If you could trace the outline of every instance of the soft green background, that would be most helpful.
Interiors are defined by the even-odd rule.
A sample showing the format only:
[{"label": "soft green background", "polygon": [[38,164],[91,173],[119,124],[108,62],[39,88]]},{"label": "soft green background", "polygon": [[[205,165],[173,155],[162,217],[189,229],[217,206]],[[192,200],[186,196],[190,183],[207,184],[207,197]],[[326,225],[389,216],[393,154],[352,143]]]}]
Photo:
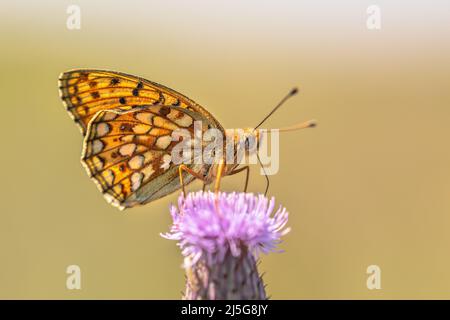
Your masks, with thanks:
[{"label": "soft green background", "polygon": [[[245,127],[255,125],[293,85],[299,85],[302,91],[266,124],[274,128],[313,118],[320,120],[317,129],[285,134],[281,138],[280,172],[271,178],[270,194],[289,209],[292,231],[281,246],[286,252],[264,256],[261,268],[273,299],[359,298],[450,298],[450,106],[450,5],[448,1],[377,1],[382,11],[382,29],[376,32],[366,29],[366,9],[373,1],[133,1],[85,1],[3,1],[0,6],[1,16],[0,50],[1,130],[0,298],[98,298],[179,299],[184,283],[181,254],[174,243],[158,236],[169,229],[168,205],[176,201],[177,194],[123,213],[107,204],[87,176],[79,161],[82,138],[58,98],[57,79],[60,72],[77,67],[105,68],[139,75],[176,89],[207,107],[226,127]],[[72,263],[82,267],[82,291],[67,291],[65,268]],[[371,291],[366,288],[366,268],[373,263],[382,269],[382,289]],[[81,30],[66,30],[67,5],[78,4],[81,8]],[[264,181],[255,165],[252,171],[250,190],[263,191]],[[242,189],[243,175],[225,179],[224,190]]]}]

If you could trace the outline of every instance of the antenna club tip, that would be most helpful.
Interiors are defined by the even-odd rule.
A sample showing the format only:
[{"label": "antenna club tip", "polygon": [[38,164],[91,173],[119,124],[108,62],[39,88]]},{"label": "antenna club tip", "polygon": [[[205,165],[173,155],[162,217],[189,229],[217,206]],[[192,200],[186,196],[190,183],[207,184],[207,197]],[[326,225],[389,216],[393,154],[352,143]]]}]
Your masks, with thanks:
[{"label": "antenna club tip", "polygon": [[313,128],[317,126],[317,121],[315,120],[310,120],[308,126],[308,127]]},{"label": "antenna club tip", "polygon": [[297,94],[299,90],[298,89],[297,87],[294,87],[290,92],[289,96],[290,94],[291,96]]}]

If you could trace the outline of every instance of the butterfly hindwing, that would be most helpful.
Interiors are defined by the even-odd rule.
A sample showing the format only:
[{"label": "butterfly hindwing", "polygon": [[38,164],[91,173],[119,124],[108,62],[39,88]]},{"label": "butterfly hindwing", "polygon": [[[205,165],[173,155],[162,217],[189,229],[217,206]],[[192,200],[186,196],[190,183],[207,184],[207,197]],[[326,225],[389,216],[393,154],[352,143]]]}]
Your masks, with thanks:
[{"label": "butterfly hindwing", "polygon": [[[172,107],[168,110],[166,106],[145,106],[131,110],[116,109],[100,111],[93,117],[88,126],[82,154],[82,162],[91,177],[109,202],[120,208],[130,207],[152,201],[170,193],[180,188],[177,165],[172,162],[172,150],[178,141],[172,141],[172,131],[179,129],[185,129],[193,136],[195,120],[207,121],[199,115],[182,108]],[[204,166],[192,164],[190,167],[197,172],[201,172]],[[186,183],[192,181],[193,176],[185,176]]]}]

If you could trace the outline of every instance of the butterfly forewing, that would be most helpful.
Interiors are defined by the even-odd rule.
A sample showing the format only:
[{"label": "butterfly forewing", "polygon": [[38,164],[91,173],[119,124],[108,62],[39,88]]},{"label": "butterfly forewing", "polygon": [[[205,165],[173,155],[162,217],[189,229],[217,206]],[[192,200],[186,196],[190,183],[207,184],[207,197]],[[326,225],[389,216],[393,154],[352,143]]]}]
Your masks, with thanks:
[{"label": "butterfly forewing", "polygon": [[79,125],[82,132],[84,135],[91,119],[98,111],[116,109],[127,110],[144,105],[157,105],[170,107],[175,106],[188,109],[201,114],[206,118],[210,118],[215,127],[221,128],[220,124],[204,109],[190,99],[179,93],[162,85],[134,76],[118,72],[98,70],[89,70],[73,70],[61,74],[59,81],[60,95],[69,113]]},{"label": "butterfly forewing", "polygon": [[151,197],[150,193],[140,197],[135,196],[136,192],[149,183],[155,191],[161,186],[154,184],[155,178],[166,175],[174,166],[171,160],[171,153],[173,146],[178,142],[171,139],[172,131],[183,128],[193,133],[193,119],[179,110],[169,110],[175,121],[169,119],[162,106],[151,106],[132,110],[106,110],[98,112],[89,123],[87,133],[85,137],[82,161],[91,177],[97,184],[100,190],[111,203],[119,207],[130,207],[146,201]]}]

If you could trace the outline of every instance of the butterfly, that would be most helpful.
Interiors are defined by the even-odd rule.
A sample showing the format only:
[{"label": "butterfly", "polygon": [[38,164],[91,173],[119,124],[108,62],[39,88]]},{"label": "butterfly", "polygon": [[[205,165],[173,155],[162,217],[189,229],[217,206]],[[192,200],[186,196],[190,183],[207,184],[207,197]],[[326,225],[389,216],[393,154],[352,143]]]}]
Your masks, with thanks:
[{"label": "butterfly", "polygon": [[[78,125],[84,138],[81,162],[108,202],[121,209],[128,208],[147,203],[174,192],[199,177],[206,184],[210,183],[217,174],[218,164],[202,164],[176,165],[170,162],[172,150],[176,142],[171,139],[172,131],[183,128],[193,133],[195,121],[201,121],[205,128],[216,128],[225,134],[225,130],[215,118],[205,109],[187,97],[169,88],[142,78],[119,72],[99,70],[83,70],[79,69],[62,73],[59,78],[60,96],[69,114]],[[234,174],[236,165],[226,166],[222,165],[221,175]]]},{"label": "butterfly", "polygon": [[[246,171],[245,191],[247,189],[249,174],[249,166],[239,167],[239,163],[226,164],[223,159],[217,163],[200,163],[176,164],[170,160],[177,141],[172,141],[172,135],[175,130],[184,129],[194,136],[194,122],[201,121],[203,131],[213,128],[220,131],[225,136],[230,135],[213,116],[210,112],[186,96],[160,84],[135,76],[119,72],[93,69],[76,69],[60,74],[59,85],[60,96],[69,114],[78,125],[84,138],[81,161],[89,176],[96,184],[107,201],[118,208],[123,209],[145,204],[165,196],[184,187],[195,179],[203,180],[204,186],[215,181],[215,190],[219,189],[220,177]],[[246,138],[252,137],[259,143],[260,137],[258,130],[250,128],[245,130]],[[237,146],[238,142],[235,136],[230,137]],[[269,115],[269,116],[284,102],[285,98]],[[297,93],[293,91],[289,96]]]}]

